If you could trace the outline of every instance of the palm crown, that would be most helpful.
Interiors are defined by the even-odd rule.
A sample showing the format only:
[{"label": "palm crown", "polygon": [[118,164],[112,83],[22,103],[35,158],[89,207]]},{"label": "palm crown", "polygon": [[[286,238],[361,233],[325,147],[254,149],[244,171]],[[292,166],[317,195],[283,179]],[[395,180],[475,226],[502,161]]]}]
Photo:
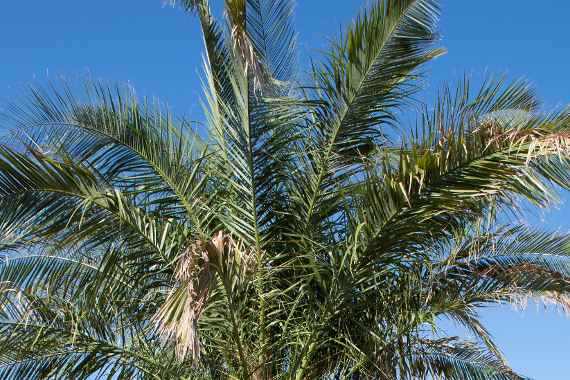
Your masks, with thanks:
[{"label": "palm crown", "polygon": [[[2,378],[54,378],[259,379],[523,379],[509,367],[478,317],[479,306],[539,299],[568,307],[570,237],[537,230],[515,223],[515,216],[527,205],[546,206],[556,200],[555,189],[569,187],[570,112],[563,110],[549,114],[539,113],[539,102],[527,82],[490,79],[474,91],[466,79],[455,88],[442,89],[432,108],[413,106],[422,66],[445,51],[434,46],[439,8],[436,0],[378,0],[362,11],[301,85],[296,72],[295,36],[291,23],[291,0],[225,0],[226,29],[213,18],[207,0],[188,0],[175,3],[199,17],[205,41],[204,128],[174,117],[161,106],[140,101],[128,90],[88,82],[80,95],[68,85],[32,89],[28,100],[12,105],[6,117],[14,135],[0,147],[1,248],[0,373]],[[467,329],[474,338],[473,342],[447,335],[437,326],[445,316]],[[415,129],[404,127],[400,111],[419,110]]]}]

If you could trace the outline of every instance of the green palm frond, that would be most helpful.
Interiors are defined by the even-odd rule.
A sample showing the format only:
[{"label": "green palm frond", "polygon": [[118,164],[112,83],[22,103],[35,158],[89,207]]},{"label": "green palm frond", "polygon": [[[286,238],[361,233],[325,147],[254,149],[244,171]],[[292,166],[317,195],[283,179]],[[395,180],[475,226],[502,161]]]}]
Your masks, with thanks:
[{"label": "green palm frond", "polygon": [[272,80],[279,81],[276,84],[287,82],[291,79],[294,73],[296,48],[296,40],[292,24],[293,0],[248,0],[246,6],[246,12],[247,32],[259,59],[263,64],[271,76]]},{"label": "green palm frond", "polygon": [[3,372],[7,375],[28,375],[34,378],[56,378],[63,375],[85,378],[94,373],[113,368],[126,376],[133,376],[146,369],[137,367],[137,362],[132,360],[136,354],[131,341],[136,333],[116,319],[111,317],[109,312],[99,315],[80,309],[75,309],[71,303],[54,297],[43,298],[24,292],[15,292],[8,289],[2,291],[2,314],[0,318],[0,328],[3,333],[0,346],[8,348],[13,354],[2,358]]},{"label": "green palm frond", "polygon": [[[169,225],[169,221],[150,217],[140,208],[135,206],[132,201],[119,190],[108,186],[84,166],[59,161],[38,155],[32,157],[0,147],[0,163],[4,176],[0,179],[2,186],[0,196],[4,198],[17,197],[23,194],[46,194],[41,202],[35,205],[37,214],[42,213],[48,224],[42,225],[37,221],[37,231],[40,236],[66,240],[70,243],[82,241],[85,237],[92,236],[91,244],[104,244],[118,238],[122,232],[120,226],[124,225],[136,240],[133,244],[147,243],[158,252],[164,252],[163,248],[171,243],[169,239],[164,239]],[[107,233],[105,238],[92,232],[105,230]],[[101,218],[107,215],[107,220]]]},{"label": "green palm frond", "polygon": [[376,1],[369,10],[363,11],[339,42],[333,45],[324,65],[314,69],[316,99],[322,104],[312,115],[306,140],[303,149],[307,157],[300,161],[303,169],[299,176],[295,199],[300,203],[296,208],[300,226],[304,232],[319,223],[316,219],[323,215],[331,216],[342,209],[344,194],[338,194],[336,187],[347,186],[347,182],[361,172],[362,159],[385,141],[384,129],[396,120],[394,112],[417,84],[417,71],[422,64],[443,53],[441,49],[431,49],[436,37],[434,30],[439,11],[436,3],[432,1]]},{"label": "green palm frond", "polygon": [[[442,237],[452,238],[451,231],[488,214],[491,208],[514,208],[518,199],[525,199],[543,208],[557,199],[550,182],[568,186],[564,181],[568,166],[565,156],[568,149],[568,116],[566,112],[545,116],[521,113],[535,104],[527,85],[517,81],[502,90],[500,83],[488,82],[474,99],[469,99],[467,83],[457,90],[458,99],[447,93],[432,115],[424,118],[424,132],[396,153],[384,153],[377,159],[380,163],[367,184],[365,206],[358,219],[368,221],[373,227],[369,252],[405,251],[410,244],[428,244]],[[496,113],[498,107],[509,106],[505,112]],[[411,226],[411,235],[406,235],[406,230]]]},{"label": "green palm frond", "polygon": [[363,11],[346,32],[346,36],[333,46],[327,58],[328,63],[320,70],[316,68],[314,74],[319,92],[328,108],[317,115],[323,139],[322,144],[332,145],[335,152],[342,154],[346,150],[351,152],[358,142],[373,137],[378,133],[377,126],[395,119],[393,111],[413,88],[417,86],[415,72],[424,63],[442,54],[444,50],[431,48],[436,40],[435,25],[440,12],[437,2],[427,0],[387,1],[375,1],[370,9]]},{"label": "green palm frond", "polygon": [[500,380],[524,380],[525,378],[517,374],[502,362],[476,345],[468,342],[454,342],[447,339],[443,340],[425,342],[424,347],[425,351],[418,354],[414,359],[412,366],[414,372],[419,376],[425,378],[428,374],[438,377],[442,377],[446,379],[469,380],[481,380],[485,379]]},{"label": "green palm frond", "polygon": [[[193,213],[197,212],[194,198],[200,189],[202,176],[201,159],[207,154],[205,145],[194,131],[186,125],[176,125],[168,113],[161,110],[159,105],[139,104],[133,92],[119,89],[106,88],[103,84],[87,82],[83,99],[73,95],[69,85],[64,84],[52,94],[38,88],[32,88],[29,100],[25,106],[13,105],[9,116],[19,128],[17,136],[25,146],[41,155],[71,159],[94,169],[108,182],[114,186],[135,192],[139,189],[152,203],[172,212],[182,210]],[[138,189],[142,182],[146,187]]]}]

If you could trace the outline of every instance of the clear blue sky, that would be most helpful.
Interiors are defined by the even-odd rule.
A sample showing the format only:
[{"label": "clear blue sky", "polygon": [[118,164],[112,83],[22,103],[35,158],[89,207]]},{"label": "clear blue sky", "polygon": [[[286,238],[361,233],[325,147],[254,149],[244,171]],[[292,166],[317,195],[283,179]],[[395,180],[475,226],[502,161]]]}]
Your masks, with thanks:
[{"label": "clear blue sky", "polygon": [[[201,112],[198,103],[200,95],[201,41],[196,20],[180,11],[161,6],[161,0],[68,0],[38,1],[3,1],[0,5],[0,103],[22,94],[22,87],[33,81],[44,82],[62,75],[71,78],[80,78],[87,74],[113,82],[130,82],[140,95],[156,96],[170,104],[174,112],[199,120]],[[506,73],[513,77],[525,76],[535,83],[548,108],[570,102],[570,76],[567,70],[570,51],[568,20],[570,1],[558,0],[483,0],[473,1],[443,0],[443,14],[441,22],[442,43],[450,52],[430,67],[431,75],[427,98],[443,80],[457,80],[465,71],[479,77],[484,71]],[[509,308],[488,310],[484,314],[489,327],[504,350],[513,367],[538,380],[557,380],[570,378],[570,319],[558,313],[545,312],[535,306],[522,313],[514,312]],[[300,63],[304,65],[327,46],[326,41],[338,33],[342,24],[347,23],[366,0],[300,0],[297,5],[296,22],[300,37]],[[556,211],[539,215],[535,220],[552,229],[570,230],[570,206],[563,204]]]}]

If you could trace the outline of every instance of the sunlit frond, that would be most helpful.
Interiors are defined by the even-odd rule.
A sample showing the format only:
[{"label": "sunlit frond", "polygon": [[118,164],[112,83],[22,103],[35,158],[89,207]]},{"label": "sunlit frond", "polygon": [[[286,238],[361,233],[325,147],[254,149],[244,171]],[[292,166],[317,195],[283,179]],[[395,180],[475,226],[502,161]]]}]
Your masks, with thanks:
[{"label": "sunlit frond", "polygon": [[[489,213],[492,208],[516,209],[518,201],[523,199],[544,208],[557,199],[551,182],[567,187],[565,180],[568,169],[567,154],[569,146],[568,115],[566,111],[546,116],[532,114],[525,111],[536,104],[527,85],[517,81],[501,90],[501,83],[490,82],[485,84],[474,99],[469,98],[467,83],[460,86],[455,96],[446,91],[434,111],[423,118],[424,128],[418,137],[411,137],[410,142],[398,151],[381,153],[377,159],[379,163],[366,186],[366,208],[359,217],[369,222],[373,236],[368,253],[388,252],[393,249],[401,252],[418,245],[431,244],[441,238],[451,239],[454,230]],[[510,107],[502,113],[496,110],[503,106]]]}]

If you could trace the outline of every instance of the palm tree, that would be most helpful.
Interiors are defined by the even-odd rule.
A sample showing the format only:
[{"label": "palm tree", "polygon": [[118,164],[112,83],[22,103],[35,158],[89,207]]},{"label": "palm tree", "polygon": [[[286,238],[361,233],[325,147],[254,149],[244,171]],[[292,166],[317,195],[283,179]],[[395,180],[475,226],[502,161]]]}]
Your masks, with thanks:
[{"label": "palm tree", "polygon": [[[444,88],[431,108],[412,101],[420,86],[424,64],[445,53],[437,44],[436,23],[440,11],[436,0],[377,0],[361,13],[304,80],[296,71],[295,35],[291,26],[291,0],[225,0],[226,29],[213,18],[207,0],[187,0],[176,3],[199,18],[205,40],[204,122],[198,124],[173,117],[162,105],[141,101],[128,89],[88,81],[82,90],[64,83],[30,90],[28,99],[9,106],[6,119],[13,133],[0,147],[0,236],[4,258],[0,267],[0,377],[4,379],[314,379],[524,379],[508,366],[477,313],[482,306],[538,300],[570,308],[570,236],[531,228],[517,222],[530,206],[546,207],[556,200],[556,190],[569,188],[570,109],[545,114],[528,82],[491,78],[474,91],[467,78],[455,88]],[[446,317],[467,330],[472,340],[446,334],[439,323]],[[414,128],[405,125],[409,112],[418,112]]]}]

